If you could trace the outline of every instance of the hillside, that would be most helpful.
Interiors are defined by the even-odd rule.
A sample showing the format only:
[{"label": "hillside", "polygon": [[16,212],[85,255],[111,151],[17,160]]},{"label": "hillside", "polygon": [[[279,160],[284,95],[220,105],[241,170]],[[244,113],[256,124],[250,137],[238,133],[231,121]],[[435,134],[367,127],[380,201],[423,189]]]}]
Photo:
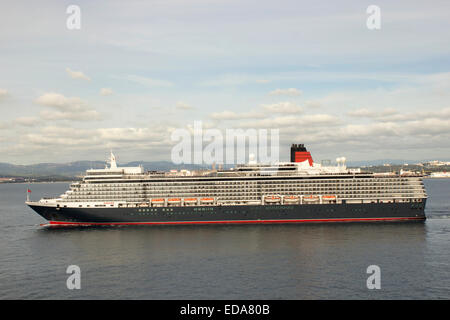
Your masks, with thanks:
[{"label": "hillside", "polygon": [[[55,177],[55,180],[61,180],[58,178],[73,178],[84,174],[87,169],[98,169],[105,168],[105,161],[75,161],[77,162],[65,163],[44,163],[29,165],[17,165],[6,163],[0,163],[0,177],[35,177],[33,178],[40,177]],[[158,170],[167,171],[173,169],[194,169],[205,168],[205,166],[193,165],[175,165],[171,162],[167,161],[143,162],[134,162],[118,164],[120,166],[137,166],[142,165],[145,170]]]}]

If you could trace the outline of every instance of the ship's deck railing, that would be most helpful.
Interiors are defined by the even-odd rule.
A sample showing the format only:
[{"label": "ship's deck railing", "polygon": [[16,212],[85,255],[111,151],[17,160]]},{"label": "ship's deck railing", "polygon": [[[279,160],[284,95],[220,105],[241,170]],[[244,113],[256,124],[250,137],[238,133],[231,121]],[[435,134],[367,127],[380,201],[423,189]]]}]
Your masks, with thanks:
[{"label": "ship's deck railing", "polygon": [[[186,176],[164,177],[155,177],[151,178],[148,176],[122,176],[121,178],[113,179],[88,179],[84,178],[82,182],[89,183],[154,183],[163,182],[170,183],[194,181],[196,183],[208,183],[216,181],[233,182],[247,182],[256,181],[257,178],[267,181],[274,179],[274,181],[279,181],[278,178],[286,177],[293,178],[299,177],[298,180],[303,182],[312,181],[323,181],[327,180],[338,181],[340,177],[345,178],[345,181],[363,179],[370,179],[370,181],[395,181],[395,179],[403,179],[400,181],[421,181],[424,176],[376,176],[364,174],[352,175],[354,174],[327,174],[323,175],[291,175],[281,176],[277,175],[241,176]],[[289,179],[284,183],[289,183],[293,181]],[[328,179],[324,177],[330,177]]]},{"label": "ship's deck railing", "polygon": [[146,176],[124,176],[119,179],[105,179],[89,180],[73,184],[70,189],[64,196],[64,202],[122,201],[131,202],[135,201],[139,202],[154,198],[173,197],[213,197],[231,202],[248,201],[259,201],[262,194],[307,195],[334,194],[339,198],[354,201],[358,199],[379,199],[383,197],[400,199],[423,198],[427,197],[422,180],[422,176],[409,176],[391,175],[377,176],[360,173],[353,174],[328,174],[326,179],[321,175],[309,176],[305,179],[277,179],[279,176],[266,176],[262,179],[227,179],[220,176],[213,180],[200,176],[161,177],[162,179],[150,179]]},{"label": "ship's deck railing", "polygon": [[[297,202],[289,202],[285,201],[284,196],[280,196],[280,202],[267,202],[264,197],[258,199],[246,200],[242,199],[236,200],[230,200],[215,198],[213,202],[209,203],[202,203],[200,197],[196,203],[190,204],[182,202],[176,205],[170,204],[167,201],[167,197],[163,203],[155,204],[151,202],[151,200],[136,199],[135,201],[103,201],[81,202],[58,202],[60,207],[85,208],[116,207],[130,207],[143,208],[160,207],[164,208],[183,207],[202,207],[221,206],[244,205],[254,205],[275,206],[284,205],[288,206],[295,205],[304,205],[319,204],[323,205],[334,204],[359,204],[382,203],[423,203],[426,198],[420,197],[390,197],[368,198],[341,198],[337,197],[333,200],[326,200],[320,197],[312,201],[306,201],[301,195]],[[43,205],[55,206],[58,203],[48,203]],[[30,202],[27,204],[43,204]]]}]

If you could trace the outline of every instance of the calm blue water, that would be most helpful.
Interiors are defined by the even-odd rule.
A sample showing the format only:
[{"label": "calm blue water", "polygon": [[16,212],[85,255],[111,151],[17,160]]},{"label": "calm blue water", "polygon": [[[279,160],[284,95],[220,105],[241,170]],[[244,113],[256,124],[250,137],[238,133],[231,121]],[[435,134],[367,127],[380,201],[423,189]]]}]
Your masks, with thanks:
[{"label": "calm blue water", "polygon": [[[429,197],[426,209],[428,219],[423,223],[363,223],[284,225],[180,226],[105,227],[101,228],[45,228],[38,225],[46,222],[23,204],[28,185],[16,184],[0,184],[0,299],[450,299],[450,179],[424,180]],[[59,195],[68,188],[68,183],[31,184],[32,198],[36,200],[45,195]],[[66,286],[66,267],[77,264],[81,269],[81,290],[68,290]],[[381,269],[381,290],[368,290],[366,286],[366,267],[377,264]]]}]

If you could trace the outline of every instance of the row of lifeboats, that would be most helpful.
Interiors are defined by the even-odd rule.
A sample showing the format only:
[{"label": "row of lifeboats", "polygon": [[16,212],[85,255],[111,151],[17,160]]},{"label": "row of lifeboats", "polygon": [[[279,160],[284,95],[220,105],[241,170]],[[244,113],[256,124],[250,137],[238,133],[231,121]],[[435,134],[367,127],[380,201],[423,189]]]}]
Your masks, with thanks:
[{"label": "row of lifeboats", "polygon": [[[298,203],[300,200],[300,196],[292,195],[288,196],[284,196],[283,199],[284,203]],[[266,203],[277,203],[281,202],[281,196],[274,195],[272,196],[266,196],[264,199]],[[303,201],[308,202],[315,202],[320,200],[320,196],[316,195],[305,195],[307,196],[303,196]],[[336,196],[332,195],[323,195],[322,197],[322,201],[334,201],[336,200]]]},{"label": "row of lifeboats", "polygon": [[[177,198],[171,198],[167,199],[167,204],[172,205],[179,205],[183,201],[184,204],[191,205],[196,205],[200,201],[201,204],[210,204],[214,203],[214,198],[199,198],[201,199],[195,198],[183,198],[185,199]],[[166,199],[162,198],[158,199],[152,199],[151,202],[154,205],[163,205],[166,203]]]},{"label": "row of lifeboats", "polygon": [[[169,199],[161,198],[156,198],[151,200],[151,206],[163,206],[167,205],[171,206],[190,205],[194,206],[197,205],[212,205],[215,203],[215,199],[211,197],[206,198],[167,198]],[[306,195],[301,197],[296,195],[279,196],[279,195],[264,196],[264,202],[268,204],[275,204],[279,203],[290,204],[298,204],[300,201],[308,203],[312,203],[320,201],[320,196],[316,195]],[[336,201],[336,196],[332,195],[321,195],[322,201]],[[148,206],[148,203],[144,203],[140,206]]]}]

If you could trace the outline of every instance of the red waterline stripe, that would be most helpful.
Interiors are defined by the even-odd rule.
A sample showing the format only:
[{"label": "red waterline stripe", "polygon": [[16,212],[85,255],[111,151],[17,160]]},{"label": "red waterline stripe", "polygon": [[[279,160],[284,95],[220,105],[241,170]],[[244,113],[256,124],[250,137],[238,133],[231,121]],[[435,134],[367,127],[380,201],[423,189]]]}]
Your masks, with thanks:
[{"label": "red waterline stripe", "polygon": [[170,225],[203,224],[254,224],[287,223],[297,223],[320,222],[332,222],[377,221],[409,220],[426,220],[422,217],[401,217],[399,218],[354,218],[332,219],[305,219],[283,220],[241,220],[219,221],[179,221],[157,222],[107,222],[103,223],[91,222],[75,222],[53,221],[49,221],[49,225],[71,226],[76,225],[90,226],[103,225]]}]

